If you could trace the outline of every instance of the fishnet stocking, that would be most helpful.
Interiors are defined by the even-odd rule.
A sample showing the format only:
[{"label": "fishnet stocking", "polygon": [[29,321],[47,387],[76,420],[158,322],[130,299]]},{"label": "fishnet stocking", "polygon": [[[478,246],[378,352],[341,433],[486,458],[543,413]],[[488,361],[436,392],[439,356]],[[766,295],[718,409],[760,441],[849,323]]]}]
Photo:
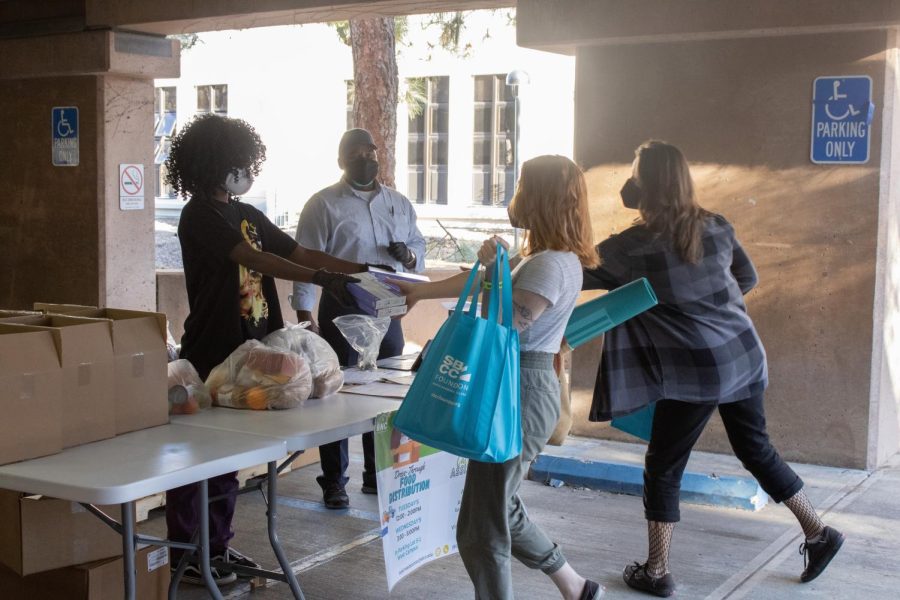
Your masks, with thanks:
[{"label": "fishnet stocking", "polygon": [[812,539],[818,537],[824,529],[824,525],[810,501],[803,490],[801,490],[791,497],[783,502],[792,512],[799,522],[807,539]]},{"label": "fishnet stocking", "polygon": [[649,549],[646,572],[652,577],[656,578],[664,576],[669,570],[668,560],[675,523],[664,522],[648,521],[648,535]]}]

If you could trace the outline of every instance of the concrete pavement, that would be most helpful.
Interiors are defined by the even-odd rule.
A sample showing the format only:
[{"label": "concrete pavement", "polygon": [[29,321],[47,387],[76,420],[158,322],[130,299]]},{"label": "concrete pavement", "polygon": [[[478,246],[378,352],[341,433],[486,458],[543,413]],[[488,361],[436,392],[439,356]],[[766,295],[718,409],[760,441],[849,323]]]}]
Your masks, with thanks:
[{"label": "concrete pavement", "polygon": [[[802,540],[800,528],[786,508],[770,503],[758,512],[682,503],[682,520],[675,532],[671,567],[679,586],[676,598],[738,599],[864,598],[868,600],[900,598],[900,454],[876,473],[793,464],[806,483],[807,492],[830,524],[842,530],[849,539],[823,576],[807,585],[798,583],[803,564],[797,549]],[[458,555],[441,559],[408,576],[389,594],[386,586],[374,497],[360,494],[361,449],[357,438],[352,445],[351,481],[348,487],[353,508],[344,512],[324,510],[315,477],[320,470],[317,464],[286,474],[280,481],[280,536],[308,600],[393,599],[473,599],[472,589]],[[521,493],[531,515],[562,547],[574,569],[606,586],[606,599],[650,598],[627,588],[621,578],[621,569],[632,561],[646,558],[646,528],[640,498],[566,486],[555,488],[529,481],[524,483]],[[262,499],[253,493],[239,498],[233,546],[270,567],[276,564],[266,543]],[[572,438],[571,445],[554,451],[626,461],[640,460],[643,446]],[[548,577],[514,563],[516,598],[541,600],[559,598]],[[742,469],[734,458],[696,452],[687,469],[741,475]],[[279,583],[250,592],[248,583],[240,583],[223,588],[226,598],[291,599],[288,588]],[[143,531],[161,533],[165,528],[161,511],[140,527]],[[184,585],[178,597],[190,600],[208,597],[202,589]]]}]

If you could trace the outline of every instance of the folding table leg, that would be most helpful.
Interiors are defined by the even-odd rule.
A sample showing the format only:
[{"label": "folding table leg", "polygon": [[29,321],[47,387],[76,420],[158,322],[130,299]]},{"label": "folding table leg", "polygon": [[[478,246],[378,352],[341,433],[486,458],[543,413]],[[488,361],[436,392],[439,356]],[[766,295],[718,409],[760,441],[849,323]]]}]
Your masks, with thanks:
[{"label": "folding table leg", "polygon": [[268,532],[271,546],[293,595],[296,600],[305,600],[298,582],[280,544],[276,530],[277,514],[277,484],[278,476],[275,462],[268,462],[268,495],[267,518]]},{"label": "folding table leg", "polygon": [[136,575],[135,566],[135,542],[134,535],[135,529],[134,514],[134,502],[126,502],[121,504],[124,576],[124,596],[126,600],[134,600],[136,595],[135,579]]},{"label": "folding table leg", "polygon": [[214,600],[224,600],[212,576],[210,564],[209,518],[208,491],[208,481],[205,479],[200,482],[200,566],[204,581],[211,596]]}]

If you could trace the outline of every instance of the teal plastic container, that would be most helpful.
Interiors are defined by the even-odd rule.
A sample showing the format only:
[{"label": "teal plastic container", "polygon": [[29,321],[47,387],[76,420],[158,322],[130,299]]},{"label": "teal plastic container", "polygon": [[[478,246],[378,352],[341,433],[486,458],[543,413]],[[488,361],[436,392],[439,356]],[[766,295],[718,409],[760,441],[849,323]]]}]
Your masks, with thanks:
[{"label": "teal plastic container", "polygon": [[640,278],[610,292],[605,295],[576,307],[569,320],[565,332],[566,341],[573,349],[652,307],[658,303],[657,297],[646,278]]}]

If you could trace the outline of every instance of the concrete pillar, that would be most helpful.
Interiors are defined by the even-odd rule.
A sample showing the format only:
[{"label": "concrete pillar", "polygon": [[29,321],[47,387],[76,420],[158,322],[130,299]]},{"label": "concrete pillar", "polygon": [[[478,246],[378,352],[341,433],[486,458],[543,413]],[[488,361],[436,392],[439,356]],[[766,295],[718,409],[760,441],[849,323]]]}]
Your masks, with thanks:
[{"label": "concrete pillar", "polygon": [[[147,180],[153,176],[153,78],[178,76],[179,52],[177,42],[156,36],[106,31],[87,31],[63,34],[0,40],[0,115],[0,137],[5,143],[0,152],[0,181],[4,181],[4,199],[0,204],[0,269],[8,285],[0,286],[0,307],[27,308],[35,301],[64,302],[155,310],[153,187],[147,187],[143,210],[120,211],[118,187],[119,163],[143,164]],[[78,108],[79,156],[78,166],[54,166],[51,161],[51,108],[70,105]]]},{"label": "concrete pillar", "polygon": [[[787,459],[869,469],[898,451],[900,393],[900,314],[898,296],[898,191],[891,175],[897,171],[894,144],[899,138],[894,109],[897,98],[896,35],[885,20],[850,23],[847,19],[875,19],[873,14],[848,15],[837,5],[812,15],[808,3],[781,2],[769,12],[755,9],[757,3],[692,1],[692,11],[674,11],[686,3],[646,2],[629,10],[609,11],[611,2],[557,1],[551,14],[545,4],[528,0],[518,3],[519,43],[577,54],[575,138],[576,158],[587,170],[596,238],[600,239],[629,226],[635,214],[622,208],[617,192],[629,174],[634,147],[651,136],[679,145],[691,163],[701,205],[727,216],[760,271],[761,284],[748,297],[748,306],[768,352],[771,384],[767,396],[768,425],[774,442]],[[872,124],[870,160],[864,165],[815,165],[809,160],[812,87],[816,76],[868,75],[872,80],[876,114]],[[575,358],[576,411],[586,413],[598,356]],[[721,451],[730,449],[717,419],[701,440],[699,448]],[[867,2],[866,7],[897,22],[897,2]],[[608,430],[594,426],[581,430],[606,437]]]}]

